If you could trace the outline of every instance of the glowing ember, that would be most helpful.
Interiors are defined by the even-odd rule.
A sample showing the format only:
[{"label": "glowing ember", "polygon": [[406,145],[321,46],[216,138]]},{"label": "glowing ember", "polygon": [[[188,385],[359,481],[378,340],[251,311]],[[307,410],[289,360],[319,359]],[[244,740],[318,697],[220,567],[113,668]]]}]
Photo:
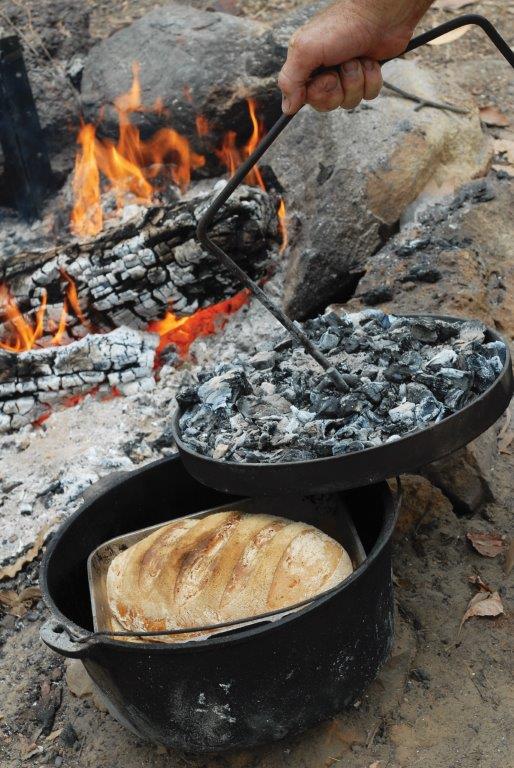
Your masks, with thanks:
[{"label": "glowing ember", "polygon": [[[35,313],[33,320],[28,319],[20,311],[16,301],[5,284],[0,284],[0,324],[3,328],[6,335],[0,342],[0,349],[17,353],[25,351],[41,346],[62,344],[66,329],[69,307],[83,326],[89,326],[80,308],[75,285],[70,276],[63,272],[63,277],[68,283],[59,321],[57,324],[46,318],[47,296],[46,289],[42,291],[40,304]],[[38,343],[43,339],[42,344]]]},{"label": "glowing ember", "polygon": [[248,300],[248,290],[243,290],[233,297],[206,308],[199,310],[192,316],[179,318],[169,310],[163,320],[150,323],[148,330],[159,334],[161,338],[157,351],[162,351],[167,345],[172,344],[176,346],[180,355],[184,357],[187,353],[190,346],[197,337],[215,334],[224,324],[228,316],[240,309]]}]

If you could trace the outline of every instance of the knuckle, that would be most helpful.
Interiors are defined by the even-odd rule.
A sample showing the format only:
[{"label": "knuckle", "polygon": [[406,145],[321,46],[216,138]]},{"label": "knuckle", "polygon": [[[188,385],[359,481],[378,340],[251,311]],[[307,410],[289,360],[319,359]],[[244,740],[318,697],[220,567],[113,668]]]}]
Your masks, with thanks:
[{"label": "knuckle", "polygon": [[287,88],[289,84],[289,78],[286,73],[282,70],[279,74],[278,79],[278,85],[281,90],[287,89]]},{"label": "knuckle", "polygon": [[303,30],[299,30],[293,34],[290,39],[289,46],[292,49],[298,52],[303,50],[308,47],[308,43],[309,37]]}]

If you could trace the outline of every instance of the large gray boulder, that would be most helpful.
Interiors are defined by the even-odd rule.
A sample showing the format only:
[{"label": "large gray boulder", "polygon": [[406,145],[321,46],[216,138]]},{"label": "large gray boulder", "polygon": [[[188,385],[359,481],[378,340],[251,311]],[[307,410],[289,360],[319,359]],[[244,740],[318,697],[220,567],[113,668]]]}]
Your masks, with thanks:
[{"label": "large gray boulder", "polygon": [[397,60],[383,68],[386,79],[407,91],[438,102],[446,102],[451,92],[451,103],[469,109],[464,115],[428,108],[416,111],[414,103],[386,91],[375,101],[350,112],[340,110],[322,115],[308,108],[302,110],[266,157],[286,193],[286,199],[293,223],[294,234],[286,278],[285,305],[289,315],[300,319],[323,308],[331,301],[343,301],[351,296],[356,284],[365,271],[367,260],[384,245],[416,200],[429,189],[433,195],[449,186],[455,187],[486,172],[491,156],[491,143],[482,131],[477,109],[466,95],[454,86],[449,92],[445,84],[413,61]]},{"label": "large gray boulder", "polygon": [[136,116],[144,132],[148,133],[163,125],[169,125],[190,138],[196,136],[195,121],[198,114],[207,118],[213,130],[212,142],[214,147],[220,134],[231,127],[241,135],[251,130],[245,100],[248,94],[257,99],[265,112],[272,118],[278,115],[280,99],[276,84],[276,74],[286,52],[275,40],[271,31],[257,22],[227,14],[199,10],[175,2],[151,12],[94,47],[86,58],[82,82],[82,98],[87,119],[96,119],[101,107],[106,106],[103,130],[116,132],[117,118],[112,106],[116,97],[129,89],[132,79],[132,67],[134,60],[140,63],[141,95],[143,104],[150,107],[159,99],[166,111],[161,113],[151,112]]}]

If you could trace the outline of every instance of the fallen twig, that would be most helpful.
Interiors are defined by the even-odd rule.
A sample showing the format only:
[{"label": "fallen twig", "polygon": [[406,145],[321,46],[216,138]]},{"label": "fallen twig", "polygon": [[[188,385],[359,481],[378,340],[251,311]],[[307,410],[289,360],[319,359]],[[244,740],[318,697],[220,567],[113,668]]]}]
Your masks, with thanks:
[{"label": "fallen twig", "polygon": [[459,107],[429,100],[406,91],[391,83],[384,81],[384,87],[392,91],[403,98],[416,102],[418,106],[414,110],[418,111],[425,107],[429,107],[459,114],[468,114],[469,110]]}]

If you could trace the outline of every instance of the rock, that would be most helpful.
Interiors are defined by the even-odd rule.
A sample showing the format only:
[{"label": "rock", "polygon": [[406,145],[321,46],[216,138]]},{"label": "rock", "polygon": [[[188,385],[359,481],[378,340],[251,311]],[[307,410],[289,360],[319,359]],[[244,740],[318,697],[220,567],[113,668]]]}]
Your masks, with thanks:
[{"label": "rock", "polygon": [[60,737],[63,742],[66,746],[72,747],[78,741],[78,736],[72,724],[69,721],[64,727],[61,733]]},{"label": "rock", "polygon": [[[345,305],[345,309],[360,309],[364,306],[379,306],[387,312],[426,312],[478,318],[514,339],[514,264],[512,258],[512,241],[505,223],[509,220],[514,202],[514,180],[499,180],[491,173],[486,179],[478,180],[464,186],[452,197],[425,210],[414,224],[407,227],[381,250],[364,263],[365,274],[360,281],[355,296]],[[428,270],[437,269],[442,277],[436,284],[407,281],[406,277],[413,268]]]},{"label": "rock", "polygon": [[435,515],[440,519],[451,517],[452,511],[460,515],[470,515],[493,498],[490,482],[492,470],[497,454],[496,441],[497,427],[495,426],[467,447],[451,455],[420,470],[420,476],[409,476],[402,478],[404,498],[395,536],[402,538],[417,527],[421,520],[427,524]]},{"label": "rock", "polygon": [[66,661],[66,682],[71,693],[79,698],[91,697],[94,704],[97,709],[102,712],[106,712],[107,710],[101,694],[92,680],[81,661],[74,659]]},{"label": "rock", "polygon": [[[413,61],[397,60],[383,68],[386,79],[410,92],[441,102],[452,92],[452,104],[469,108],[469,115],[456,115],[433,109],[414,110],[413,103],[386,92],[375,101],[351,112],[337,111],[324,115],[307,108],[299,114],[266,156],[286,194],[288,211],[299,223],[299,231],[293,241],[285,286],[285,306],[291,316],[301,319],[324,307],[328,301],[347,299],[381,247],[410,207],[429,185],[437,187],[450,180],[456,186],[486,172],[491,155],[490,141],[482,132],[477,110],[459,89],[449,88]],[[444,269],[429,263],[426,269],[419,266],[407,279],[417,285],[430,285],[444,277]],[[390,296],[390,277],[386,274],[380,282],[364,287],[372,305]],[[402,274],[406,276],[412,265],[408,264]]]},{"label": "rock", "polygon": [[[207,119],[215,139],[223,132],[231,128],[249,136],[251,128],[245,98],[249,94],[258,101],[271,120],[279,115],[280,97],[276,84],[276,75],[286,51],[275,41],[271,32],[263,25],[248,19],[222,13],[198,10],[175,2],[156,9],[93,47],[85,61],[82,79],[82,96],[86,117],[97,120],[100,107],[107,105],[103,127],[108,132],[117,132],[117,116],[112,107],[115,98],[129,89],[132,81],[132,63],[140,62],[141,96],[143,104],[150,107],[159,99],[168,114],[152,112],[133,116],[146,133],[163,125],[169,125],[190,138],[196,136],[195,120],[199,114]],[[205,145],[197,142],[197,150]]]},{"label": "rock", "polygon": [[440,523],[453,517],[452,508],[450,503],[440,490],[436,488],[425,478],[412,475],[402,476],[403,499],[394,535],[396,541],[401,543],[409,534],[415,537],[418,526],[423,523],[428,524],[435,519]]},{"label": "rock", "polygon": [[[423,470],[423,475],[444,493],[451,502],[457,514],[466,515],[472,514],[494,498],[488,478],[474,457],[472,448],[467,447],[448,457],[430,465]],[[492,468],[490,464],[488,473]]]},{"label": "rock", "polygon": [[68,660],[66,663],[66,682],[71,693],[78,698],[83,698],[93,693],[93,685],[91,679],[87,673],[84,666],[80,660]]}]

